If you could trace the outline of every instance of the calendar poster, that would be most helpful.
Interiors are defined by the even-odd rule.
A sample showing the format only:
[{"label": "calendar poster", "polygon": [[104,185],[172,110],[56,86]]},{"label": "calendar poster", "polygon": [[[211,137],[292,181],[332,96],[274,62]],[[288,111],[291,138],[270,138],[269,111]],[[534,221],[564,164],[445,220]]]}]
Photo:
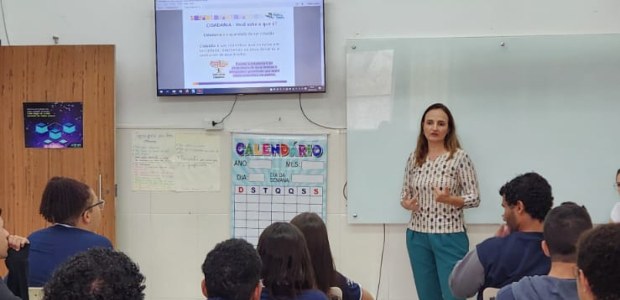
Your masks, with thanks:
[{"label": "calendar poster", "polygon": [[233,237],[242,238],[257,246],[259,234],[273,222],[281,221],[288,222],[296,215],[303,212],[315,212],[325,219],[327,162],[327,135],[277,135],[255,134],[233,134],[232,141],[232,183]]}]

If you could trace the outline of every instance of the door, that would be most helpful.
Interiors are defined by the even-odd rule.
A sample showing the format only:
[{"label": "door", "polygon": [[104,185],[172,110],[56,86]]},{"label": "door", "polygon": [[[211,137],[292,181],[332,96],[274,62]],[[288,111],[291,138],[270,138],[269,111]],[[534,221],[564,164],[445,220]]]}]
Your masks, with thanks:
[{"label": "door", "polygon": [[[103,220],[99,233],[105,235],[114,243],[115,239],[115,181],[114,177],[115,127],[115,92],[114,73],[115,57],[113,45],[89,45],[85,46],[0,46],[0,121],[1,161],[0,180],[0,206],[6,229],[13,234],[25,236],[38,229],[49,226],[38,212],[41,195],[47,180],[53,176],[68,176],[84,182],[93,188],[106,201]],[[24,102],[82,102],[83,114],[83,143],[81,148],[46,149],[25,147],[23,106]]]}]

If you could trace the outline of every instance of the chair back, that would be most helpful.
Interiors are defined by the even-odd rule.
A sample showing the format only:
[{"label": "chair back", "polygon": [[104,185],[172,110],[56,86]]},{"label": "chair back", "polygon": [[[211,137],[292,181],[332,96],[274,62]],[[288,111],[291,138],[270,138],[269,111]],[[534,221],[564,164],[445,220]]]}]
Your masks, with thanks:
[{"label": "chair back", "polygon": [[330,287],[330,288],[327,295],[330,300],[342,300],[343,296],[342,295],[342,290],[338,287]]},{"label": "chair back", "polygon": [[488,287],[490,288],[485,288],[483,291],[483,300],[495,300],[498,292],[500,290],[497,288],[492,288]]},{"label": "chair back", "polygon": [[39,300],[43,299],[43,295],[44,295],[42,287],[29,287],[28,290],[29,299],[32,300]]}]

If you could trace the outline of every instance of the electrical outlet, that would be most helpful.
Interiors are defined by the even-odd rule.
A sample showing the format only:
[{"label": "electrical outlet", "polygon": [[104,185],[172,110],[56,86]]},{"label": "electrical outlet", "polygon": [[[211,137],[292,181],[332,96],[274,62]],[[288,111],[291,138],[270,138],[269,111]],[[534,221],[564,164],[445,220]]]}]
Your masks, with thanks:
[{"label": "electrical outlet", "polygon": [[222,130],[224,129],[224,125],[223,122],[212,121],[212,126],[211,130]]},{"label": "electrical outlet", "polygon": [[223,123],[215,120],[205,118],[203,121],[203,125],[205,129],[210,131],[213,130],[223,130]]}]

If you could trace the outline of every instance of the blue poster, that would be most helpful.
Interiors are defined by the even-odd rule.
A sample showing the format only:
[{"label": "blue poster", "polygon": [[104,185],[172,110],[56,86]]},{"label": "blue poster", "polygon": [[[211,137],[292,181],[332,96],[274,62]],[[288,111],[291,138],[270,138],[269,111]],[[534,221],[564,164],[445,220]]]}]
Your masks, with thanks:
[{"label": "blue poster", "polygon": [[81,102],[30,102],[28,103],[23,103],[25,144],[26,148],[83,148],[83,107]]},{"label": "blue poster", "polygon": [[255,245],[262,230],[272,223],[277,221],[288,222],[296,215],[303,212],[315,212],[325,219],[325,211],[327,164],[327,135],[278,135],[256,134],[232,134],[232,179],[233,237],[242,238]]}]

